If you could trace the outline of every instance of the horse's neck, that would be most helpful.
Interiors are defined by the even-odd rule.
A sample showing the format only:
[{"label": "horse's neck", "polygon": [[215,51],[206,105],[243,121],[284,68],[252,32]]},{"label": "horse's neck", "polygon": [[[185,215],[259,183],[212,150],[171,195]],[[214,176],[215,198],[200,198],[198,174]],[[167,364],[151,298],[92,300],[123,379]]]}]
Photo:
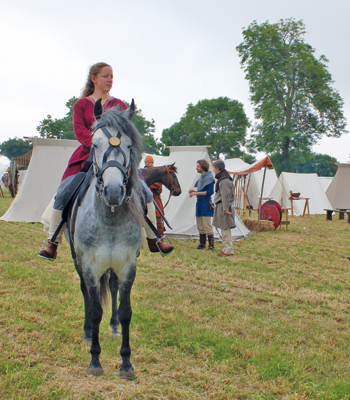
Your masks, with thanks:
[{"label": "horse's neck", "polygon": [[163,179],[166,173],[166,167],[153,167],[155,168],[150,168],[147,170],[148,174],[147,178],[146,176],[145,178],[147,185],[150,186],[156,182],[163,183]]}]

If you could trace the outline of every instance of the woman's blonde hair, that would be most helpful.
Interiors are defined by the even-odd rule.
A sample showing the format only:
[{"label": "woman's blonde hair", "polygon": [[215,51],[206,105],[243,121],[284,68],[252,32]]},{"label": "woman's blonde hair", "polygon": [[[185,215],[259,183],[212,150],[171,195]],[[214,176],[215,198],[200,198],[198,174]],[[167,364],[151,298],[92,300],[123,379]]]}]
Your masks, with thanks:
[{"label": "woman's blonde hair", "polygon": [[110,65],[106,63],[102,62],[100,62],[91,66],[89,72],[87,81],[85,86],[83,90],[82,91],[82,96],[80,97],[87,97],[94,93],[94,84],[91,79],[92,76],[96,76],[99,72],[100,73],[102,68],[105,67],[110,67]]}]

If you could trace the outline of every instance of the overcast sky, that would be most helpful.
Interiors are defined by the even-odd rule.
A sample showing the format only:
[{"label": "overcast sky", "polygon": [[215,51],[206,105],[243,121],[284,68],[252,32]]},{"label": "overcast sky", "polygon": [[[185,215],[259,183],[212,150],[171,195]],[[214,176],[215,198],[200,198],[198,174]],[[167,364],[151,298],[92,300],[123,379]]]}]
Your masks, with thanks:
[{"label": "overcast sky", "polygon": [[[249,100],[248,83],[241,68],[236,48],[242,41],[242,28],[246,27],[254,20],[261,24],[267,20],[272,23],[291,17],[303,20],[307,29],[306,41],[315,48],[317,58],[323,53],[329,60],[329,70],[334,80],[334,85],[344,100],[344,111],[346,118],[350,119],[350,85],[349,74],[350,0],[296,0],[292,2],[280,0],[122,0],[106,0],[99,2],[88,0],[60,0],[55,2],[44,0],[11,0],[0,5],[0,67],[3,91],[0,101],[1,122],[0,127],[0,143],[10,138],[37,135],[36,126],[48,114],[55,118],[63,118],[68,110],[65,106],[66,101],[73,96],[79,97],[90,65],[100,61],[108,62],[113,67],[115,78],[111,95],[129,101],[133,98],[147,119],[155,119],[157,138],[161,136],[162,130],[179,121],[189,103],[195,104],[200,100],[225,96],[242,102],[249,119],[253,123],[253,110]],[[314,151],[336,157],[341,162],[349,162],[350,135],[345,135],[339,139],[323,139],[314,147]]]}]

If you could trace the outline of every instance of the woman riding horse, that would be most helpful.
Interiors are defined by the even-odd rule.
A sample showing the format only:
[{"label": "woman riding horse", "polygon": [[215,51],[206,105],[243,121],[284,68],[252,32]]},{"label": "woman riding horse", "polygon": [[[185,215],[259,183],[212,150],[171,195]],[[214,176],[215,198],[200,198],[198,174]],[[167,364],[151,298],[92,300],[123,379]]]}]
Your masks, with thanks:
[{"label": "woman riding horse", "polygon": [[[76,137],[81,144],[74,152],[69,161],[68,166],[64,174],[56,195],[51,217],[48,243],[45,249],[40,250],[39,256],[52,260],[56,259],[58,244],[61,243],[62,232],[57,236],[56,241],[50,241],[62,219],[62,212],[65,205],[63,202],[65,192],[76,175],[81,169],[89,156],[91,145],[91,135],[95,122],[93,111],[94,105],[97,100],[101,98],[101,102],[104,112],[109,109],[116,107],[122,110],[126,110],[127,106],[120,100],[111,96],[110,93],[113,83],[113,70],[107,63],[98,63],[93,65],[90,69],[87,81],[80,100],[78,100],[73,109],[73,126]],[[161,251],[164,255],[170,253],[175,247],[171,244],[165,243],[162,239],[158,239],[152,230],[145,224],[149,247],[151,252],[157,252]],[[148,214],[146,215],[156,227],[156,218],[152,192],[148,193],[149,189],[147,185],[143,185],[143,191],[146,198]]]}]

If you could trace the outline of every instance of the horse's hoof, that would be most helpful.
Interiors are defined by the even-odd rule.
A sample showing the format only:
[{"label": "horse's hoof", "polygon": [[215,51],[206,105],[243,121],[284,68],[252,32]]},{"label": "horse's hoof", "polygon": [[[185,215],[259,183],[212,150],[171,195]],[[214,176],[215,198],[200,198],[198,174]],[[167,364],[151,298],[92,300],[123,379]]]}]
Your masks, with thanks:
[{"label": "horse's hoof", "polygon": [[113,340],[115,340],[119,338],[121,336],[119,332],[115,333],[110,332],[112,333],[110,333],[110,338]]},{"label": "horse's hoof", "polygon": [[91,346],[92,342],[92,339],[87,337],[84,337],[83,340],[83,344]]},{"label": "horse's hoof", "polygon": [[103,373],[103,369],[101,368],[97,368],[89,367],[88,370],[88,374],[90,375],[97,376],[101,376]]},{"label": "horse's hoof", "polygon": [[121,379],[132,380],[135,378],[135,374],[133,370],[128,370],[130,371],[120,371],[120,377]]}]

